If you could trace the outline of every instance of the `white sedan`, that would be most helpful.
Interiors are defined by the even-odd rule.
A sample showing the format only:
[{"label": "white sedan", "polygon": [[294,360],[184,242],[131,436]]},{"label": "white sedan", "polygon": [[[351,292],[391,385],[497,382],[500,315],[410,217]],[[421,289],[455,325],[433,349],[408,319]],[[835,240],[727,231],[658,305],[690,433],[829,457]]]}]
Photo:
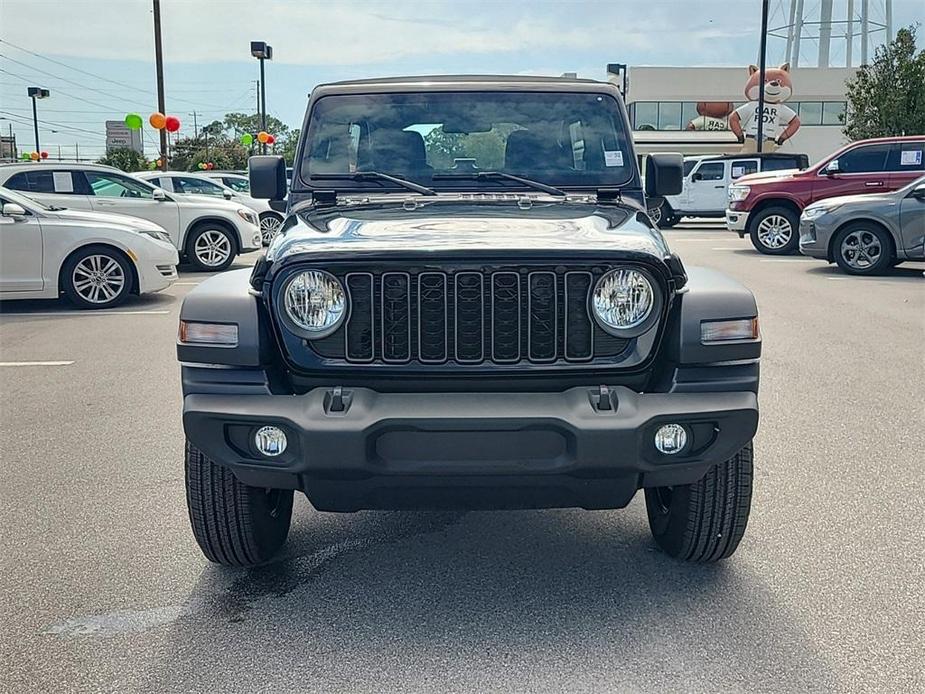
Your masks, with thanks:
[{"label": "white sedan", "polygon": [[177,279],[178,252],[164,228],[146,220],[120,215],[71,210],[45,205],[0,186],[0,300],[59,298],[62,293],[77,307],[92,309],[111,308],[123,302],[129,295],[155,292],[165,289]]},{"label": "white sedan", "polygon": [[217,180],[207,173],[196,173],[177,171],[152,171],[135,173],[136,177],[169,192],[184,195],[203,195],[222,198],[239,203],[255,211],[258,215],[263,246],[268,246],[279,230],[284,218],[281,213],[271,208],[268,200],[254,198],[249,195],[249,190],[245,192],[231,187],[222,181]]}]

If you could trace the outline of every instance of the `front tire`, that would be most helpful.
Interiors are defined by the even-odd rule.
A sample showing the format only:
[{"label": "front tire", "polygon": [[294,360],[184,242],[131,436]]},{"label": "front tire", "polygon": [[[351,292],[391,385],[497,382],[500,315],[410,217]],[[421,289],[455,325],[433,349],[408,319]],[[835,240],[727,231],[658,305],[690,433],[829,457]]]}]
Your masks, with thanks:
[{"label": "front tire", "polygon": [[750,237],[753,245],[760,253],[771,255],[787,255],[795,252],[799,243],[799,215],[790,208],[782,206],[773,206],[761,210],[751,223]]},{"label": "front tire", "polygon": [[268,246],[278,233],[283,221],[282,216],[274,212],[262,212],[259,216],[262,244],[264,246]]},{"label": "front tire", "polygon": [[80,309],[106,309],[121,305],[132,291],[133,277],[129,260],[120,252],[106,246],[89,246],[79,250],[69,257],[62,268],[61,278],[63,291],[71,302]]},{"label": "front tire", "polygon": [[206,558],[213,562],[227,566],[246,567],[261,564],[272,558],[286,540],[290,526],[293,500],[293,490],[270,490],[247,486],[240,482],[229,469],[214,462],[187,440],[185,458],[185,475],[188,509],[194,537]]},{"label": "front tire", "polygon": [[650,528],[658,545],[671,557],[693,562],[709,563],[725,559],[734,553],[745,532],[751,504],[753,472],[753,443],[749,443],[730,459],[713,467],[703,478],[693,484],[670,487],[646,488],[645,495]]},{"label": "front tire", "polygon": [[236,248],[235,240],[229,230],[217,224],[201,224],[190,233],[187,245],[187,257],[197,270],[205,272],[214,272],[226,270],[234,261]]},{"label": "front tire", "polygon": [[839,267],[848,274],[861,275],[875,275],[884,273],[896,263],[893,254],[893,245],[890,235],[882,228],[875,224],[866,222],[854,222],[840,231],[834,241],[833,247],[835,259]]}]

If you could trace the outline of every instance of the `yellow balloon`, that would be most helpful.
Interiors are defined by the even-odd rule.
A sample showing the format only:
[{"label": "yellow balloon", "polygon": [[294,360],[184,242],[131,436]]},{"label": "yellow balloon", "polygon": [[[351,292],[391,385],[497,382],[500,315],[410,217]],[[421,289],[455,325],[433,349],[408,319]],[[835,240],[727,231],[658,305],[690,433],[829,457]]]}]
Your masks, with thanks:
[{"label": "yellow balloon", "polygon": [[269,138],[269,134],[265,131],[260,131],[257,136],[258,141],[261,143],[265,143],[267,142]]},{"label": "yellow balloon", "polygon": [[163,129],[166,125],[166,117],[163,113],[155,112],[150,115],[149,120],[149,124],[154,128],[158,130]]}]

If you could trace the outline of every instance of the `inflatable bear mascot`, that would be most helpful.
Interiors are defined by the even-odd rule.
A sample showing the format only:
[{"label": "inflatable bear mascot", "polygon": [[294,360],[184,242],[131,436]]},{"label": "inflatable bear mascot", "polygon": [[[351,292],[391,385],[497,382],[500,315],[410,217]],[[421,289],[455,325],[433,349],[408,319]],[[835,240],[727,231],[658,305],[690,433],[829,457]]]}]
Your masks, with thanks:
[{"label": "inflatable bear mascot", "polygon": [[687,130],[708,131],[727,131],[729,128],[727,119],[735,108],[733,102],[697,102],[696,107],[698,116],[690,121],[686,127]]},{"label": "inflatable bear mascot", "polygon": [[[771,153],[795,134],[800,126],[800,121],[795,112],[783,103],[793,94],[788,62],[778,68],[766,69],[765,84],[765,99],[763,119],[763,136],[764,140],[762,151]],[[731,112],[729,119],[729,127],[743,145],[742,153],[752,153],[757,151],[759,79],[759,70],[757,66],[749,65],[749,78],[744,91],[749,102]]]}]

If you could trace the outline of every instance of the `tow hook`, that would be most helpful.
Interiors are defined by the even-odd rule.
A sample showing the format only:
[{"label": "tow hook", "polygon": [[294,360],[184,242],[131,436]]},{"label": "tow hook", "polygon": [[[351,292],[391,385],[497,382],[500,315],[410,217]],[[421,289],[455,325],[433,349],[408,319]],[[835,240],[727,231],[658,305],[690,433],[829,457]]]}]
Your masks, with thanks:
[{"label": "tow hook", "polygon": [[604,385],[600,385],[596,391],[593,390],[589,392],[592,406],[597,412],[613,412],[617,410],[618,401],[615,393],[610,390],[608,386]]}]

